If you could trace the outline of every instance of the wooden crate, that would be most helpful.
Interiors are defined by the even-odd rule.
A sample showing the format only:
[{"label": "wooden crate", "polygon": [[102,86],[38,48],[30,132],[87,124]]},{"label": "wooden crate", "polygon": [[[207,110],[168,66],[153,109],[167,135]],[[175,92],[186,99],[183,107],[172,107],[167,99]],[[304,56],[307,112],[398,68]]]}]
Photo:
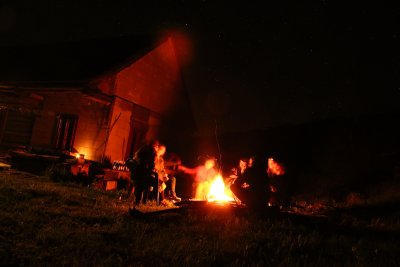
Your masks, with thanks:
[{"label": "wooden crate", "polygon": [[117,188],[119,178],[119,174],[118,171],[114,170],[105,170],[104,176],[103,179],[103,188],[106,190],[116,190]]},{"label": "wooden crate", "polygon": [[118,180],[104,180],[103,184],[104,188],[106,191],[109,190],[116,190],[117,188]]}]

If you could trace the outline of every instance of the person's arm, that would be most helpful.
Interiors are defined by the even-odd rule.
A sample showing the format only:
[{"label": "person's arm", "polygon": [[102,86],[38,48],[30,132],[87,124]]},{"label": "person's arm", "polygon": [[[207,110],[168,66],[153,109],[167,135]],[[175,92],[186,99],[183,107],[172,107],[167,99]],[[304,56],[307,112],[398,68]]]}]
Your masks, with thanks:
[{"label": "person's arm", "polygon": [[196,174],[197,172],[197,168],[189,168],[182,165],[179,165],[178,170],[185,172],[183,173],[192,174]]}]

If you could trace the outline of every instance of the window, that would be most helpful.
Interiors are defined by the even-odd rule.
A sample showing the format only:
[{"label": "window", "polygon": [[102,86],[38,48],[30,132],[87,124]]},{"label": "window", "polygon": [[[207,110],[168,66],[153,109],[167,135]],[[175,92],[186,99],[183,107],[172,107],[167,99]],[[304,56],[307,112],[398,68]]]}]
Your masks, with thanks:
[{"label": "window", "polygon": [[53,144],[54,143],[56,149],[65,150],[71,151],[73,147],[76,129],[78,120],[78,116],[76,115],[64,114],[59,114],[56,118],[56,126],[54,138]]},{"label": "window", "polygon": [[127,156],[129,157],[133,157],[135,153],[143,143],[144,142],[147,130],[148,127],[145,126],[148,126],[140,123],[134,123],[133,127],[131,128],[131,132],[130,145],[128,148],[128,152]]}]

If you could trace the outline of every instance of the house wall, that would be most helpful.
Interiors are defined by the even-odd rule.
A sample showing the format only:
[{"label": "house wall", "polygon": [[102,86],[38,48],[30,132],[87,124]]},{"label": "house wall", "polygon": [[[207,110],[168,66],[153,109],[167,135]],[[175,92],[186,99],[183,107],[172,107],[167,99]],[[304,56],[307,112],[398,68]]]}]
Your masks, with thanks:
[{"label": "house wall", "polygon": [[[124,160],[130,147],[132,137],[134,132],[131,127],[137,116],[141,114],[138,110],[145,110],[146,119],[140,121],[143,130],[139,141],[147,130],[144,139],[160,139],[162,125],[172,125],[173,130],[178,128],[175,123],[167,123],[169,116],[186,101],[182,88],[179,65],[175,54],[173,40],[169,38],[151,51],[115,74],[110,73],[89,81],[86,88],[74,88],[73,90],[61,92],[56,89],[52,92],[37,90],[37,94],[43,97],[40,115],[35,119],[30,140],[30,146],[49,148],[54,148],[53,140],[55,132],[56,115],[61,114],[78,115],[78,120],[73,147],[87,159],[99,161],[105,156],[110,157],[111,160]],[[91,93],[97,89],[104,95],[114,99],[111,105],[107,104],[108,99],[101,102],[85,96],[82,91],[89,88],[95,90],[85,90]],[[180,141],[175,134],[170,134],[176,139]]]},{"label": "house wall", "polygon": [[146,134],[146,140],[151,140],[158,139],[159,137],[159,133],[161,120],[159,116],[157,114],[151,113],[150,112],[149,123],[149,128]]},{"label": "house wall", "polygon": [[40,116],[35,121],[31,142],[31,146],[52,148],[52,141],[55,128],[56,117],[58,113],[78,115],[78,123],[75,136],[74,147],[79,153],[84,154],[86,159],[96,160],[100,159],[104,150],[106,131],[108,112],[109,107],[105,105],[86,98],[79,92],[56,92],[44,94],[43,108]]},{"label": "house wall", "polygon": [[[109,120],[109,134],[107,140],[107,144],[105,152],[105,156],[110,157],[111,161],[118,160],[126,160],[127,154],[131,143],[129,139],[130,138],[132,118],[134,109],[134,104],[131,103],[120,98],[115,98]],[[160,121],[159,115],[150,113],[148,120],[148,129],[145,138],[147,140],[157,139]]]},{"label": "house wall", "polygon": [[124,160],[129,151],[129,147],[132,143],[130,129],[132,116],[135,116],[134,111],[134,106],[137,105],[149,110],[148,127],[145,138],[146,140],[159,139],[161,126],[170,112],[176,108],[181,101],[186,101],[182,87],[179,65],[177,61],[174,49],[173,41],[169,38],[163,43],[136,61],[122,69],[112,78],[106,76],[98,79],[97,89],[98,87],[103,93],[116,95],[113,106],[112,117],[110,117],[110,126],[118,117],[118,120],[112,128],[109,136],[105,155],[111,158],[111,160]]},{"label": "house wall", "polygon": [[85,158],[100,161],[102,158],[106,142],[105,143],[108,124],[109,106],[87,99],[83,97],[81,101],[78,125],[76,132],[74,146],[81,154],[85,154]]},{"label": "house wall", "polygon": [[112,161],[115,160],[125,160],[126,152],[128,144],[128,140],[130,132],[130,124],[132,112],[132,104],[119,98],[115,98],[112,108],[112,111],[109,118],[109,134],[107,140],[107,144],[105,152],[105,156],[110,157]]},{"label": "house wall", "polygon": [[0,146],[7,147],[20,147],[29,146],[33,128],[34,122],[40,111],[43,98],[33,93],[16,93],[16,95],[4,94],[0,92]]},{"label": "house wall", "polygon": [[138,104],[156,113],[163,114],[170,111],[178,102],[182,100],[182,90],[180,72],[174,49],[173,43],[171,37],[169,39],[141,58],[117,73],[115,81],[115,94],[134,103]]}]

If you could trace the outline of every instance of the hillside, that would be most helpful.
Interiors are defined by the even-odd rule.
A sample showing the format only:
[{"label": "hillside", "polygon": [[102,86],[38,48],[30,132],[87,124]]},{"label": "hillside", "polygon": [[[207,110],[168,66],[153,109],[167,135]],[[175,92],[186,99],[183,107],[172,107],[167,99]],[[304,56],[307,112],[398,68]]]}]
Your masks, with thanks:
[{"label": "hillside", "polygon": [[226,173],[236,164],[241,157],[249,157],[255,155],[272,157],[281,162],[286,167],[290,186],[292,187],[293,194],[334,192],[339,195],[348,193],[352,191],[363,192],[369,187],[388,182],[400,182],[400,129],[398,125],[400,118],[400,112],[386,113],[367,114],[351,117],[339,117],[295,125],[284,125],[280,127],[259,130],[220,134],[216,136],[201,136],[197,138],[198,147],[201,155],[210,154],[222,159],[223,168]]},{"label": "hillside", "polygon": [[[352,266],[397,266],[400,262],[400,234],[398,208],[393,208],[386,214],[364,206],[364,210],[356,207],[338,206],[334,209],[307,215],[298,211],[294,213],[276,213],[254,214],[242,209],[226,206],[206,206],[202,208],[165,210],[159,213],[146,213],[142,216],[136,216],[128,213],[128,202],[123,192],[106,192],[90,187],[74,184],[56,183],[47,178],[13,170],[2,170],[0,174],[0,261],[3,266],[158,266],[174,265],[183,266],[246,266],[250,265],[263,266],[335,266],[339,265]],[[323,206],[308,202],[308,207],[312,204],[315,212]]]}]

